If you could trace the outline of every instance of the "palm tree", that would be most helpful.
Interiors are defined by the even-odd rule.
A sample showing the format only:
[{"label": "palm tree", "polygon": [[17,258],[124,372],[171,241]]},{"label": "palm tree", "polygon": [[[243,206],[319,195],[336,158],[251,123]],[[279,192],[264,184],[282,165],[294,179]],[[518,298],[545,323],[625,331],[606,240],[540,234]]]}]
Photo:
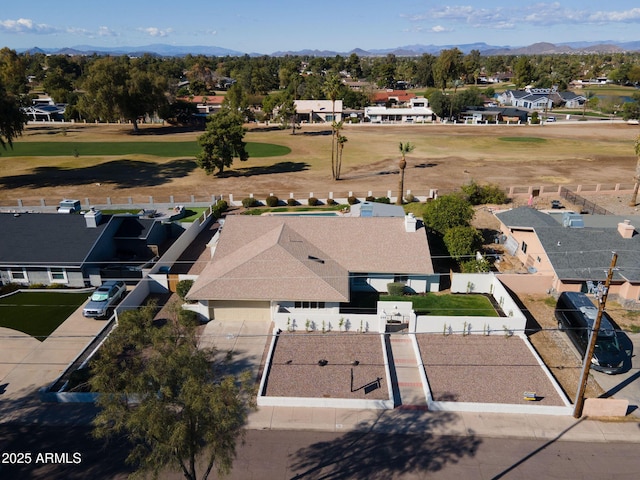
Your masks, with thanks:
[{"label": "palm tree", "polygon": [[399,149],[401,154],[401,158],[399,162],[400,173],[399,188],[399,192],[396,203],[401,206],[403,202],[404,180],[404,175],[406,166],[406,162],[405,155],[409,153],[414,150],[415,146],[409,142],[399,142]]},{"label": "palm tree", "polygon": [[342,160],[343,151],[345,143],[348,141],[347,137],[338,134],[337,139],[338,156],[336,166],[336,180],[340,180],[340,176]]},{"label": "palm tree", "polygon": [[[325,94],[332,102],[332,122],[335,122],[335,103],[340,92],[340,88],[341,84],[339,75],[333,74],[326,79],[323,89]],[[336,168],[335,164],[336,160],[335,158],[336,146],[335,144],[336,140],[336,131],[334,127],[332,130],[332,145],[331,149],[332,153],[331,162],[332,176],[333,180],[336,180]]]},{"label": "palm tree", "polygon": [[635,183],[634,188],[631,200],[629,206],[635,207],[637,203],[637,196],[640,184],[640,134],[635,141],[635,153],[637,157],[636,170],[635,179],[634,177]]},{"label": "palm tree", "polygon": [[334,120],[332,123],[332,134],[335,140],[332,145],[332,177],[335,181],[339,179],[339,174],[340,170],[339,165],[339,153],[341,149],[340,143],[341,131],[344,125],[343,121],[338,122]]}]

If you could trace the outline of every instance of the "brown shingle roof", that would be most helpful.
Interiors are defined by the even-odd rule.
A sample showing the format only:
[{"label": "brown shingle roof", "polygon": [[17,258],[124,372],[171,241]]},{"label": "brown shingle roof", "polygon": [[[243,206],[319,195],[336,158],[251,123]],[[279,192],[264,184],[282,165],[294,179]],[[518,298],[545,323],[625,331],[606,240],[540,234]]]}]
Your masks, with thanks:
[{"label": "brown shingle roof", "polygon": [[346,302],[349,298],[349,272],[416,274],[433,274],[429,249],[424,229],[411,233],[406,233],[403,218],[294,217],[295,216],[229,216],[226,220],[213,258],[196,281],[189,296],[195,299],[297,300]]}]

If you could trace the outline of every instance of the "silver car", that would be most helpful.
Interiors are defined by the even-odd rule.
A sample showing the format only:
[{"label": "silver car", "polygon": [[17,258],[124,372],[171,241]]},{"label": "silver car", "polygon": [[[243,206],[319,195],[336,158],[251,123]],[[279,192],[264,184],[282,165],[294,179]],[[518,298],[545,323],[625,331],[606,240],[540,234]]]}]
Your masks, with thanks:
[{"label": "silver car", "polygon": [[83,310],[84,317],[99,318],[106,317],[110,309],[123,297],[126,292],[126,284],[122,281],[107,281],[93,292]]}]

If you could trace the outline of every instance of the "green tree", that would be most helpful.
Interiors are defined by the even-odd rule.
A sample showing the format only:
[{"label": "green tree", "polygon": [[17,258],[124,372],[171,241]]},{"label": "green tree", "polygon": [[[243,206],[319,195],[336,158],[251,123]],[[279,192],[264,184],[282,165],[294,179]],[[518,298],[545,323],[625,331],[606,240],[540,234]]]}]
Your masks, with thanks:
[{"label": "green tree", "polygon": [[29,89],[27,84],[26,67],[22,57],[18,55],[14,50],[5,47],[0,50],[0,84],[4,85],[4,88],[7,93],[18,97],[27,93]]},{"label": "green tree", "polygon": [[138,66],[132,64],[128,57],[107,57],[96,60],[90,67],[83,85],[85,92],[78,105],[81,112],[90,118],[99,120],[114,121],[122,119],[132,122],[134,131],[138,131],[138,119],[142,116],[156,112],[166,104],[166,80],[151,71],[146,71],[144,65]]},{"label": "green tree", "polygon": [[204,149],[196,157],[197,164],[209,174],[214,173],[217,168],[220,175],[226,167],[230,167],[236,157],[245,162],[249,157],[246,148],[246,144],[243,140],[246,130],[243,126],[243,122],[241,116],[227,108],[224,108],[208,119],[206,132],[198,138],[199,145]]},{"label": "green tree", "polygon": [[447,50],[443,50],[435,62],[433,69],[433,74],[436,86],[438,86],[443,91],[445,90],[448,84],[455,80],[459,80],[463,68],[462,61],[463,53],[457,48]]},{"label": "green tree", "polygon": [[5,150],[8,144],[12,148],[13,140],[21,134],[26,123],[27,119],[20,107],[19,102],[16,96],[7,92],[4,87],[2,79],[0,79],[0,145]]},{"label": "green tree", "polygon": [[445,231],[443,238],[444,243],[449,253],[454,259],[459,260],[464,257],[472,255],[482,246],[482,236],[478,230],[470,226],[456,226],[448,229]]},{"label": "green tree", "polygon": [[515,79],[514,80],[517,87],[520,88],[527,85],[533,81],[533,68],[531,64],[530,60],[528,56],[522,56],[518,58],[514,68]]},{"label": "green tree", "polygon": [[471,204],[460,195],[452,194],[447,195],[443,195],[432,201],[425,204],[423,211],[423,219],[426,225],[433,230],[443,235],[448,229],[459,226],[469,226],[474,214],[474,210]]},{"label": "green tree", "polygon": [[[90,382],[93,391],[101,392],[97,402],[100,411],[94,420],[94,436],[103,439],[124,435],[134,445],[127,459],[140,473],[149,472],[156,477],[166,469],[180,470],[186,479],[207,478],[214,468],[220,476],[229,472],[236,454],[236,442],[242,437],[249,412],[253,407],[253,390],[248,372],[238,377],[226,374],[224,364],[214,360],[215,351],[197,348],[196,326],[188,315],[177,315],[161,327],[153,323],[154,307],[145,307],[141,309],[124,312],[119,319],[119,325],[110,335],[91,365],[93,375]],[[204,471],[197,472],[197,464],[205,464]]]},{"label": "green tree", "polygon": [[400,174],[398,195],[396,203],[399,205],[403,205],[404,185],[404,180],[406,164],[406,160],[405,156],[414,150],[415,146],[409,142],[399,142],[399,149],[401,156],[399,163]]}]

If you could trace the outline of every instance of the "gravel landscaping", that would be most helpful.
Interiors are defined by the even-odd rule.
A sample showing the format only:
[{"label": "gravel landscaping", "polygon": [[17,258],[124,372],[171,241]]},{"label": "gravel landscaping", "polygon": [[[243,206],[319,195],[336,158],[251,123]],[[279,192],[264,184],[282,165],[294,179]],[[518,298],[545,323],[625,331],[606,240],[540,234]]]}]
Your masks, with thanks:
[{"label": "gravel landscaping", "polygon": [[[389,400],[387,381],[380,334],[339,333],[318,334],[290,333],[283,332],[278,337],[273,355],[265,390],[265,396],[283,397],[364,399],[369,400]],[[328,362],[324,366],[318,365],[321,360]]]},{"label": "gravel landscaping", "polygon": [[565,405],[548,378],[522,339],[518,337],[471,335],[440,335],[418,334],[417,339],[427,376],[434,400],[439,401],[515,404],[528,404],[533,402],[524,399],[523,392],[535,392],[538,399],[535,404],[549,406],[560,406]]}]

